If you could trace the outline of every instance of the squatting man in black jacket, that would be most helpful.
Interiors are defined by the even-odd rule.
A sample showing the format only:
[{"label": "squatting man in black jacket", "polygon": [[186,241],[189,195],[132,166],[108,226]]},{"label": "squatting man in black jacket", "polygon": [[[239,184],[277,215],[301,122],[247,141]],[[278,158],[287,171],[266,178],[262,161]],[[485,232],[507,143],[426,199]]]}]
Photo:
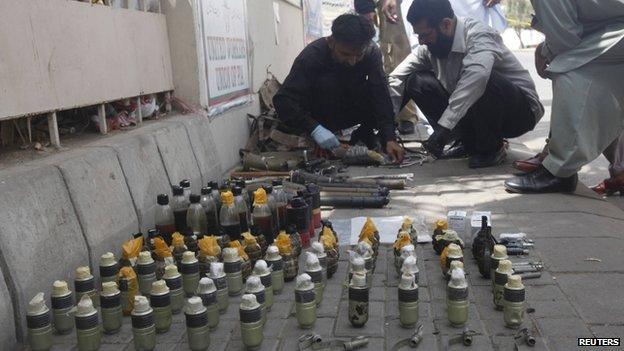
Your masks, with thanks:
[{"label": "squatting man in black jacket", "polygon": [[[404,149],[396,142],[393,108],[379,48],[372,42],[375,32],[373,25],[366,18],[352,14],[338,16],[332,25],[332,35],[312,42],[296,58],[289,74],[273,100],[279,118],[288,126],[303,133],[308,133],[322,149],[332,150],[340,145],[334,133],[359,124],[359,128],[351,134],[351,143],[363,142],[370,148],[374,147],[378,136],[385,147],[386,151],[396,163],[404,159]],[[374,130],[379,130],[379,135],[375,135]]]}]

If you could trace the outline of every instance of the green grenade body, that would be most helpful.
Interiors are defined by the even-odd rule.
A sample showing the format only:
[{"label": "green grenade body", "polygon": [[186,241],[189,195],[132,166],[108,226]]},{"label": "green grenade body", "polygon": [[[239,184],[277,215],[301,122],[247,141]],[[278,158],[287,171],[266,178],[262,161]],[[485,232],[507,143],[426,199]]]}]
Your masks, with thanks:
[{"label": "green grenade body", "polygon": [[100,301],[102,320],[102,326],[104,334],[115,334],[121,329],[123,316],[121,301],[121,292],[117,292],[116,294],[110,295],[100,295]]},{"label": "green grenade body", "polygon": [[210,330],[214,329],[218,326],[220,318],[219,315],[220,314],[219,307],[217,299],[217,291],[206,294],[197,294],[202,300],[202,302],[207,311],[207,316],[208,326]]},{"label": "green grenade body", "polygon": [[95,351],[99,349],[101,342],[101,328],[98,319],[97,310],[93,314],[86,316],[76,316],[75,318],[77,337],[77,349],[80,351]]},{"label": "green grenade body", "polygon": [[213,280],[215,285],[217,289],[216,296],[218,305],[218,309],[220,314],[224,314],[227,310],[229,305],[229,291],[227,283],[227,279],[225,275],[221,277],[211,277]]},{"label": "green grenade body", "polygon": [[235,296],[239,295],[242,291],[243,287],[242,266],[243,262],[239,259],[238,261],[232,262],[224,262],[224,270],[226,274],[227,280],[228,292],[229,296]]},{"label": "green grenade body", "polygon": [[149,296],[152,287],[152,283],[156,281],[156,264],[153,260],[149,263],[145,264],[139,264],[138,262],[134,269],[136,270],[139,289],[139,292],[143,295],[147,297]]},{"label": "green grenade body", "polygon": [[369,290],[368,286],[363,287],[351,286],[349,288],[349,308],[348,312],[349,320],[354,327],[363,327],[367,323],[369,316]]},{"label": "green grenade body", "polygon": [[280,294],[283,289],[284,282],[283,259],[272,261],[267,261],[268,265],[272,268],[271,276],[271,283],[273,294]]},{"label": "green grenade body", "polygon": [[271,273],[259,277],[261,281],[262,284],[265,288],[265,301],[266,311],[270,311],[274,301],[274,297],[272,283],[272,277]]},{"label": "green grenade body", "polygon": [[249,245],[245,247],[245,251],[249,258],[251,267],[255,266],[256,261],[260,259],[262,259],[262,250],[259,244],[257,243],[254,245]]},{"label": "green grenade body", "polygon": [[461,327],[465,325],[468,319],[468,309],[469,305],[468,294],[468,288],[462,288],[458,289],[450,287],[447,287],[447,314],[450,324],[455,327]]},{"label": "green grenade body", "polygon": [[180,271],[182,278],[183,289],[187,297],[190,297],[194,295],[199,283],[200,278],[199,273],[199,263],[196,259],[193,263],[186,263],[182,262],[180,266]]},{"label": "green grenade body", "polygon": [[156,345],[156,329],[153,311],[151,309],[147,314],[136,315],[133,310],[132,319],[132,325],[134,341],[134,349],[137,351],[150,351],[154,349]]},{"label": "green grenade body", "polygon": [[508,280],[509,274],[505,273],[502,273],[498,271],[494,271],[493,276],[494,280],[493,285],[493,300],[495,307],[495,309],[500,311],[503,310],[503,301],[504,287]]},{"label": "green grenade body", "polygon": [[181,311],[184,304],[184,291],[182,287],[182,276],[178,276],[170,279],[164,279],[170,291],[170,305],[172,314],[177,314]]},{"label": "green grenade body", "polygon": [[525,289],[510,289],[505,286],[503,296],[503,310],[505,326],[514,329],[520,327],[524,321],[526,308],[525,303]]},{"label": "green grenade body", "polygon": [[252,262],[249,260],[241,259],[241,270],[242,280],[244,281],[251,275],[252,271]]},{"label": "green grenade body", "polygon": [[188,346],[191,351],[204,351],[208,349],[210,342],[210,331],[207,311],[205,310],[199,313],[193,314],[185,313],[188,342]]},{"label": "green grenade body", "polygon": [[415,289],[403,289],[399,288],[398,293],[399,315],[400,325],[405,328],[410,328],[414,326],[418,321],[419,317],[419,299],[418,286],[416,286]]},{"label": "green grenade body", "polygon": [[322,280],[323,286],[327,286],[328,270],[328,260],[327,256],[323,251],[323,254],[319,256],[317,253],[317,257],[322,268]]},{"label": "green grenade body", "polygon": [[71,333],[74,327],[74,319],[70,312],[73,307],[73,295],[70,290],[69,293],[62,296],[51,295],[51,302],[53,322],[54,328],[56,332],[61,335],[65,335]]},{"label": "green grenade body", "polygon": [[321,303],[323,299],[323,295],[324,287],[322,276],[323,275],[323,271],[321,270],[319,271],[307,271],[306,273],[310,276],[315,287],[315,301],[318,307]]},{"label": "green grenade body", "polygon": [[339,259],[338,252],[335,248],[330,248],[325,250],[325,252],[327,256],[327,279],[332,278],[332,276],[336,273],[338,266]]},{"label": "green grenade body", "polygon": [[266,294],[264,289],[258,292],[250,293],[256,296],[256,301],[260,304],[261,318],[263,325],[266,323],[267,317],[266,298]]},{"label": "green grenade body", "polygon": [[27,337],[30,348],[33,351],[48,351],[52,346],[52,336],[53,332],[51,322],[50,310],[46,310],[45,313],[37,315],[27,315],[26,319],[27,321]]},{"label": "green grenade body", "polygon": [[153,310],[154,317],[154,321],[156,333],[161,334],[166,332],[170,329],[172,322],[172,316],[171,299],[170,292],[159,295],[150,295],[150,303]]},{"label": "green grenade body", "polygon": [[263,331],[264,325],[261,307],[249,310],[240,309],[241,334],[243,343],[247,350],[255,350],[261,346],[263,339]]},{"label": "green grenade body", "polygon": [[295,290],[296,311],[296,315],[299,326],[303,329],[308,329],[314,327],[316,320],[316,313],[317,307],[315,293],[315,289],[311,289],[309,290]]},{"label": "green grenade body", "polygon": [[286,281],[291,281],[297,277],[298,273],[298,261],[297,256],[296,256],[292,254],[290,255],[282,255],[283,261],[284,267],[283,265],[284,279]]},{"label": "green grenade body", "polygon": [[76,295],[76,301],[80,301],[84,295],[88,295],[91,299],[96,307],[99,301],[95,287],[95,281],[93,276],[90,276],[90,278],[82,280],[77,280],[79,279],[74,280],[74,284]]}]

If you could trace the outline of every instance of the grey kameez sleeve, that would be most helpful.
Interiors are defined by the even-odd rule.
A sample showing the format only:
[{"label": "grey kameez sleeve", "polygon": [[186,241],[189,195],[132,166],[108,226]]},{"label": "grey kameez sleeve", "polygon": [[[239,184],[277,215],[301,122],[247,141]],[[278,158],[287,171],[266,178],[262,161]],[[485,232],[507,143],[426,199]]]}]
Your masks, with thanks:
[{"label": "grey kameez sleeve", "polygon": [[578,17],[577,4],[571,0],[550,0],[548,1],[532,1],[538,15],[534,27],[545,35],[545,44],[542,49],[542,53],[550,62],[556,56],[561,53],[575,47],[582,41],[583,29],[583,25],[579,22]]},{"label": "grey kameez sleeve", "polygon": [[496,61],[501,59],[502,55],[500,48],[502,44],[500,37],[492,33],[487,32],[477,34],[473,39],[469,41],[471,43],[462,62],[462,68],[460,78],[454,90],[449,99],[449,105],[437,123],[451,131],[466,114],[470,108],[484,93],[493,68]]},{"label": "grey kameez sleeve", "polygon": [[400,112],[403,101],[406,81],[413,72],[431,70],[432,68],[427,51],[426,47],[421,45],[413,52],[406,57],[391,73],[388,78],[389,88],[395,116]]}]

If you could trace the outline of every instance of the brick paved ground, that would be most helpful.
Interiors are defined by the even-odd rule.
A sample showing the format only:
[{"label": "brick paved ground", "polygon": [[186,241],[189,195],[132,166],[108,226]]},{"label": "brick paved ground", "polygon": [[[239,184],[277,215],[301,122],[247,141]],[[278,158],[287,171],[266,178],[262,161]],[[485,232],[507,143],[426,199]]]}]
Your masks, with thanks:
[{"label": "brick paved ground", "polygon": [[[527,280],[527,305],[536,310],[527,317],[526,325],[535,335],[538,344],[531,350],[576,350],[577,337],[624,337],[624,273],[621,256],[624,245],[623,232],[624,212],[612,205],[593,196],[587,188],[580,188],[575,195],[545,195],[523,196],[508,194],[502,189],[502,182],[510,172],[507,166],[479,171],[469,170],[463,161],[438,162],[410,169],[416,176],[409,190],[395,192],[388,208],[376,210],[338,210],[323,214],[330,218],[347,218],[366,215],[377,216],[421,214],[431,223],[451,209],[493,211],[493,233],[524,231],[537,242],[531,257],[544,259],[546,271],[540,279]],[[370,319],[364,328],[356,329],[350,326],[347,317],[347,299],[344,281],[347,269],[347,256],[344,248],[337,274],[328,282],[314,331],[325,338],[347,338],[358,335],[367,335],[371,341],[365,350],[390,350],[396,341],[410,336],[413,331],[398,326],[397,279],[392,262],[392,251],[385,247],[381,248],[370,296]],[[418,350],[445,350],[448,340],[462,331],[448,325],[445,312],[445,282],[441,276],[438,259],[429,244],[417,248],[420,271],[420,321],[423,325],[424,338]],[[448,350],[514,350],[514,331],[504,327],[502,313],[494,310],[488,280],[481,278],[470,252],[465,251],[466,265],[470,287],[470,301],[469,328],[478,332],[471,348],[453,344]],[[262,350],[297,350],[297,338],[308,331],[299,330],[294,315],[293,296],[294,282],[287,284],[268,315]],[[242,350],[238,320],[238,298],[231,298],[227,314],[221,316],[219,327],[211,333],[211,350]],[[158,336],[158,350],[187,350],[183,315],[176,315],[170,332]],[[127,317],[120,334],[104,337],[101,350],[133,350],[131,328]],[[55,338],[55,350],[69,350],[75,347],[74,334]],[[356,174],[389,173],[393,170],[363,168],[351,170]],[[523,157],[517,150],[513,156]],[[529,349],[520,345],[520,350]]]}]

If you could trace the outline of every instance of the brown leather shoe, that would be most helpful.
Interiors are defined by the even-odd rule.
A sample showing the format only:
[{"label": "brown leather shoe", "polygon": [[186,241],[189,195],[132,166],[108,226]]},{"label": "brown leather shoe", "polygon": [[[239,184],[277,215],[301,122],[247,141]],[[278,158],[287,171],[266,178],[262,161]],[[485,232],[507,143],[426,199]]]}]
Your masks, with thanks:
[{"label": "brown leather shoe", "polygon": [[513,162],[512,167],[513,167],[525,173],[530,173],[536,170],[541,164],[545,157],[541,153],[534,156],[525,160],[519,160]]},{"label": "brown leather shoe", "polygon": [[622,177],[606,179],[594,186],[590,188],[598,194],[602,196],[609,196],[613,195],[618,192],[622,195],[624,195],[624,180]]}]

